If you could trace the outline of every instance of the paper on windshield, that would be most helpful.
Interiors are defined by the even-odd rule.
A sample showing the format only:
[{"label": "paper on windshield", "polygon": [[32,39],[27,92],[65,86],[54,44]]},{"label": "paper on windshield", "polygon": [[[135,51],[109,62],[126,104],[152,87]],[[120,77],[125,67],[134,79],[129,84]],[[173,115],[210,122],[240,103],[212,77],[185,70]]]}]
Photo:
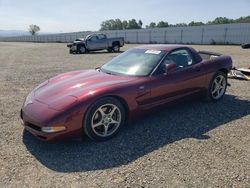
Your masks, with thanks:
[{"label": "paper on windshield", "polygon": [[162,51],[154,50],[149,50],[145,51],[145,53],[150,54],[160,54],[161,52]]}]

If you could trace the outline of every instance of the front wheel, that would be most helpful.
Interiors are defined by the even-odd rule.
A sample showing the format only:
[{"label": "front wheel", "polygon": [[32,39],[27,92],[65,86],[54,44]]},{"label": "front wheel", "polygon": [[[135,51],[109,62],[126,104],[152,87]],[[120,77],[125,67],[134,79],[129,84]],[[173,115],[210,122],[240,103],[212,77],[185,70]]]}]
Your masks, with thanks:
[{"label": "front wheel", "polygon": [[221,100],[223,97],[226,91],[227,85],[227,76],[224,72],[218,71],[213,77],[210,83],[207,93],[207,100],[215,102]]},{"label": "front wheel", "polygon": [[83,129],[86,135],[93,140],[98,141],[104,141],[109,139],[115,136],[119,131],[124,124],[125,120],[125,110],[123,106],[120,101],[114,98],[108,97],[106,97],[99,100],[91,106],[89,110],[88,110],[84,119],[83,125]]},{"label": "front wheel", "polygon": [[78,46],[78,52],[82,54],[86,53],[86,49],[85,46],[81,45],[82,46]]}]

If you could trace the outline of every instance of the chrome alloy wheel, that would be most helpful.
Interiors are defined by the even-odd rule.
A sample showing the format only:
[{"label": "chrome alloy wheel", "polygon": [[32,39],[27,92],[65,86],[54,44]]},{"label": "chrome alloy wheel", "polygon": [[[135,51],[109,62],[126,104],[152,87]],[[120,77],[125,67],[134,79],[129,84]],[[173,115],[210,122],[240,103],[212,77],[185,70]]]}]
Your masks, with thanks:
[{"label": "chrome alloy wheel", "polygon": [[224,95],[226,87],[226,78],[222,75],[218,75],[214,80],[212,85],[211,92],[212,96],[214,99],[218,99],[222,97]]},{"label": "chrome alloy wheel", "polygon": [[119,108],[116,105],[112,104],[105,104],[101,106],[95,111],[91,121],[91,127],[94,133],[99,136],[104,137],[106,137],[112,135],[119,127],[121,123],[121,112]]}]

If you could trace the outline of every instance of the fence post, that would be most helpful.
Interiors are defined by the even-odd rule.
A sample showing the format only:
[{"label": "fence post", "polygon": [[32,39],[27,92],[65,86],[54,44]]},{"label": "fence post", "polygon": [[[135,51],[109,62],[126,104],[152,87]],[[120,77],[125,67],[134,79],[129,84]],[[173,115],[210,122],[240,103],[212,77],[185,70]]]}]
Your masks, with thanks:
[{"label": "fence post", "polygon": [[183,43],[183,30],[181,30],[181,43]]},{"label": "fence post", "polygon": [[151,30],[149,30],[149,43],[152,43],[151,32]]},{"label": "fence post", "polygon": [[166,38],[167,34],[167,30],[165,30],[164,33],[164,41],[165,45],[167,42]]},{"label": "fence post", "polygon": [[138,45],[138,31],[136,31],[136,42]]},{"label": "fence post", "polygon": [[225,28],[224,33],[224,44],[226,44],[226,41],[228,28]]},{"label": "fence post", "polygon": [[203,44],[204,32],[204,28],[202,28],[201,39],[201,44]]}]

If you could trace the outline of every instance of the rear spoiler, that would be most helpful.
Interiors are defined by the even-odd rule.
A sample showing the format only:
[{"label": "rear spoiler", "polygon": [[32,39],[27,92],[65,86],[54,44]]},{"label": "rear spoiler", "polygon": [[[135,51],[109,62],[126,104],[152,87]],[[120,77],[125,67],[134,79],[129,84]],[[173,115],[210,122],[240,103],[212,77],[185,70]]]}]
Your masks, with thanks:
[{"label": "rear spoiler", "polygon": [[198,53],[209,55],[214,56],[220,56],[223,54],[213,52],[205,51],[198,51]]}]

